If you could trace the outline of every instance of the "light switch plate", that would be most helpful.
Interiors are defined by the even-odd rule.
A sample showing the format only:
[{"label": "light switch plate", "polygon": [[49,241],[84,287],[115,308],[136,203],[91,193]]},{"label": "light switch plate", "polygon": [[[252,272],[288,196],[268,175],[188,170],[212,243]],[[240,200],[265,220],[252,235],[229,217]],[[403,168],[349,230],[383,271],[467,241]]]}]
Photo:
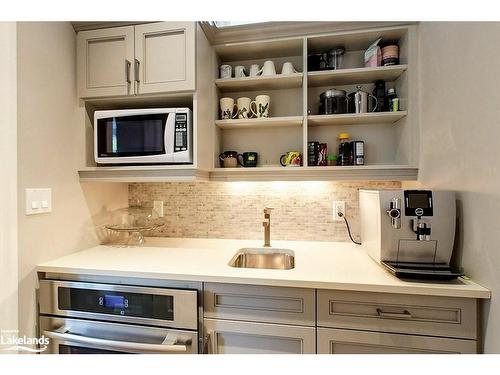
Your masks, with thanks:
[{"label": "light switch plate", "polygon": [[29,188],[25,190],[26,202],[26,215],[33,215],[37,214],[48,213],[52,211],[52,205],[51,188]]}]

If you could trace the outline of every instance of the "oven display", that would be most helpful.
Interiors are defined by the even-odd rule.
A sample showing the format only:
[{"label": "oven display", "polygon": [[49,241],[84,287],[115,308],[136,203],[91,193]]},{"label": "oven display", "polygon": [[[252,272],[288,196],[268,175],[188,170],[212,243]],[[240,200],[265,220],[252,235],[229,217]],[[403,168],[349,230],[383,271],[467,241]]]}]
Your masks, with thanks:
[{"label": "oven display", "polygon": [[139,293],[119,293],[111,291],[101,290],[58,287],[58,302],[60,310],[68,310],[97,313],[157,319],[174,321],[174,297],[166,295],[145,294]]},{"label": "oven display", "polygon": [[128,307],[128,298],[127,300],[124,296],[112,295],[105,295],[103,299],[103,297],[99,297],[99,304],[101,305],[104,303],[105,308],[118,309],[122,309],[126,307]]}]

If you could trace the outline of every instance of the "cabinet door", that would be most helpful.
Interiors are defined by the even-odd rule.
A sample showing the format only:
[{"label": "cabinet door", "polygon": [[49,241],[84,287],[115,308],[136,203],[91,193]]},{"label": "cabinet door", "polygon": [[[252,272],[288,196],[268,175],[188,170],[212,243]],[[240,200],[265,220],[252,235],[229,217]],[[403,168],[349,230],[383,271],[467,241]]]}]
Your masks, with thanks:
[{"label": "cabinet door", "polygon": [[136,74],[135,89],[136,94],[158,93],[174,91],[195,90],[195,22],[161,22],[135,26],[135,59],[134,65]]},{"label": "cabinet door", "polygon": [[236,321],[209,319],[204,319],[204,329],[207,346],[206,351],[211,354],[315,354],[315,328],[311,327],[307,327],[273,324]]},{"label": "cabinet door", "polygon": [[474,340],[454,339],[400,334],[389,334],[385,333],[335,329],[318,328],[317,341],[318,354],[444,354],[477,353],[477,342]]},{"label": "cabinet door", "polygon": [[134,41],[134,26],[79,32],[77,36],[77,69],[79,96],[80,98],[126,95],[133,94],[133,83]]}]

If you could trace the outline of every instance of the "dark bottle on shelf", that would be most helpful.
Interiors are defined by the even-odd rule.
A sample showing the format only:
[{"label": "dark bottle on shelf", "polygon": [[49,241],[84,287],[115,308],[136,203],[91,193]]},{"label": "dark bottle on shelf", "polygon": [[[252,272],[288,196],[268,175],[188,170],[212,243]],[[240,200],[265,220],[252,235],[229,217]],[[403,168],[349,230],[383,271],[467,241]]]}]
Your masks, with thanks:
[{"label": "dark bottle on shelf", "polygon": [[345,133],[341,133],[339,136],[339,142],[340,140],[339,149],[339,154],[337,160],[338,165],[343,166],[352,165],[353,156],[352,149],[352,145],[350,141],[349,140],[349,134]]},{"label": "dark bottle on shelf", "polygon": [[375,101],[371,96],[369,103],[369,112],[383,112],[389,110],[387,109],[386,94],[386,90],[385,81],[381,80],[375,81],[375,86],[372,93],[376,100],[376,108],[375,105]]}]

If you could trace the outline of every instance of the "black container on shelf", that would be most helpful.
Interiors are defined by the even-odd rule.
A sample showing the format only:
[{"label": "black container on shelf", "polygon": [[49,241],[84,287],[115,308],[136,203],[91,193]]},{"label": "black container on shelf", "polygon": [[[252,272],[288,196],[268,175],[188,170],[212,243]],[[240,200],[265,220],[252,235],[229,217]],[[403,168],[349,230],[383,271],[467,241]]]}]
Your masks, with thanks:
[{"label": "black container on shelf", "polygon": [[322,62],[322,54],[311,54],[309,55],[308,56],[308,61],[307,59],[308,65],[308,71],[316,71],[320,70],[321,60]]},{"label": "black container on shelf", "polygon": [[319,149],[320,143],[315,141],[310,141],[312,142],[308,142],[308,166],[314,166],[318,165],[319,155]]},{"label": "black container on shelf", "polygon": [[369,112],[383,112],[388,110],[387,106],[386,97],[386,90],[385,81],[381,80],[375,81],[375,86],[372,93],[377,100],[377,104],[375,108],[375,102],[372,97],[369,97],[369,109],[368,107]]},{"label": "black container on shelf", "polygon": [[337,162],[339,166],[345,166],[352,165],[353,157],[352,143],[349,139],[349,135],[346,133],[341,133],[339,136],[339,149]]},{"label": "black container on shelf", "polygon": [[334,89],[331,89],[324,92],[320,95],[319,108],[319,114],[325,115],[338,114],[343,114],[347,112],[347,102],[346,91]]}]

